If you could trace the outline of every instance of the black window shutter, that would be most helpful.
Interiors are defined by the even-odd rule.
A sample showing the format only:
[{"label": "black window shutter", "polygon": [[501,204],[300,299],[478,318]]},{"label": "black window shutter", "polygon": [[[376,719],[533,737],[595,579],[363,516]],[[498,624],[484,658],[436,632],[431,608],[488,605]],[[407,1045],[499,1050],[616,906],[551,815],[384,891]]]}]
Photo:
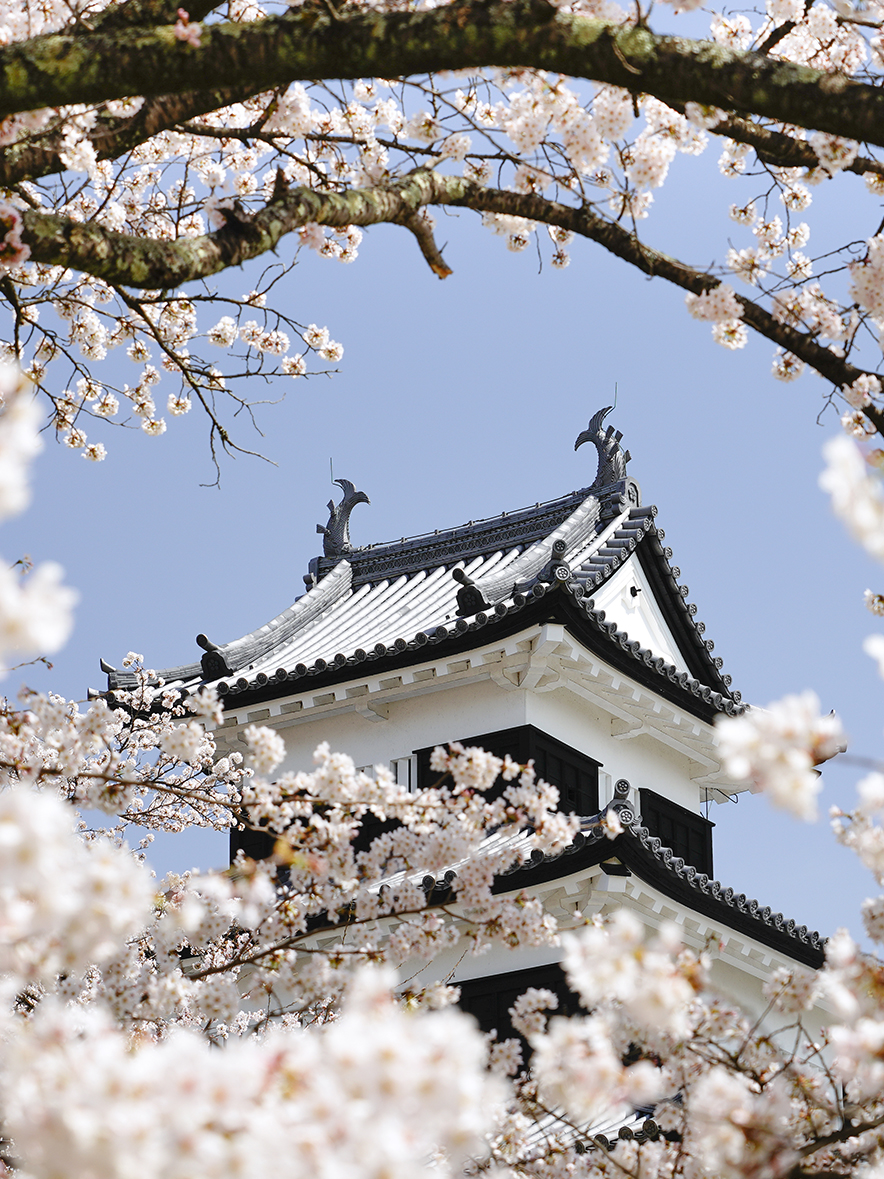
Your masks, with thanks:
[{"label": "black window shutter", "polygon": [[712,822],[665,797],[649,789],[641,789],[639,793],[643,825],[684,861],[711,877],[713,877]]},{"label": "black window shutter", "polygon": [[[600,763],[533,726],[526,725],[458,739],[465,747],[481,747],[499,757],[509,754],[514,761],[524,764],[533,758],[537,775],[560,789],[560,810],[586,816],[596,814],[599,810],[598,774]],[[426,788],[435,784],[439,776],[430,769],[431,747],[416,751],[418,788]],[[488,794],[493,798],[503,790],[505,783],[501,780]]]},{"label": "black window shutter", "polygon": [[560,964],[555,963],[458,983],[461,993],[458,1006],[476,1019],[481,1030],[486,1033],[496,1029],[498,1041],[514,1037],[522,1041],[523,1061],[527,1061],[530,1051],[524,1038],[513,1028],[509,1012],[516,999],[530,987],[547,989],[553,992],[559,1001],[557,1009],[549,1014],[574,1015],[582,1010],[578,997],[569,988]]}]

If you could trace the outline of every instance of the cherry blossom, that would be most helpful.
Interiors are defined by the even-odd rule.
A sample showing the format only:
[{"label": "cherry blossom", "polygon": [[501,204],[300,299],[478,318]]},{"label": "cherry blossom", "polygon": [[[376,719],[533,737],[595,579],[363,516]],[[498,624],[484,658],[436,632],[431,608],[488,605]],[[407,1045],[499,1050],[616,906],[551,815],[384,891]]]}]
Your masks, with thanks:
[{"label": "cherry blossom", "polygon": [[738,781],[751,781],[755,787],[768,793],[775,804],[806,820],[816,819],[816,797],[823,786],[814,767],[835,755],[842,747],[844,735],[839,718],[835,714],[821,715],[819,700],[813,692],[805,692],[800,695],[789,696],[765,709],[753,708],[742,716],[722,718],[717,724],[717,735],[727,773]]},{"label": "cherry blossom", "polygon": [[[290,273],[302,249],[344,264],[358,259],[364,226],[388,220],[412,234],[435,275],[452,273],[434,237],[433,207],[451,204],[475,210],[500,245],[562,269],[581,256],[588,237],[647,273],[663,273],[684,290],[689,314],[710,323],[713,341],[730,350],[744,348],[754,332],[772,341],[774,377],[791,381],[812,367],[847,401],[846,430],[874,432],[881,331],[881,244],[876,215],[884,166],[862,134],[818,125],[834,118],[825,85],[866,86],[848,112],[873,99],[884,65],[876,4],[857,7],[843,0],[801,6],[780,0],[755,13],[709,11],[707,36],[684,46],[702,73],[726,51],[735,70],[752,69],[748,54],[760,49],[773,69],[806,66],[821,72],[820,92],[805,111],[785,113],[712,105],[701,95],[632,91],[629,39],[635,27],[657,37],[643,14],[609,0],[580,0],[551,7],[565,23],[601,19],[617,31],[615,79],[595,63],[574,79],[554,61],[537,62],[535,16],[523,22],[524,67],[504,68],[467,62],[405,78],[352,77],[340,83],[307,71],[258,92],[219,85],[216,104],[176,95],[182,110],[166,111],[152,94],[27,104],[0,120],[0,145],[9,163],[0,229],[4,293],[11,314],[0,353],[18,362],[48,404],[59,440],[91,462],[102,461],[111,428],[139,418],[145,436],[157,439],[191,408],[207,411],[215,450],[238,450],[241,406],[254,407],[252,390],[283,377],[310,377],[346,363],[347,343],[313,320],[308,291],[291,295]],[[720,139],[719,169],[736,191],[726,206],[735,233],[703,268],[668,258],[665,265],[646,258],[639,223],[654,220],[657,190]],[[222,27],[258,35],[285,7],[237,0],[225,10],[172,10],[163,27],[159,69],[213,54]],[[128,37],[97,0],[88,13],[57,0],[23,1],[4,10],[0,42],[30,52],[31,40],[52,32]],[[827,253],[822,273],[811,250],[816,185],[852,185],[861,176],[869,224]],[[201,287],[218,269],[254,263],[243,294]],[[150,281],[116,259],[143,249],[144,259],[188,259],[180,278],[164,261]],[[346,7],[345,22],[404,12],[401,0],[360,0]],[[85,224],[96,241],[94,259],[46,244],[55,232],[68,244]],[[654,12],[654,25],[676,38],[691,2]],[[110,361],[118,348],[134,365],[127,381]],[[790,87],[778,77],[756,92],[789,96]],[[419,4],[419,20],[430,19],[438,4]],[[322,16],[317,45],[333,36]],[[748,286],[739,296],[728,283],[730,276]],[[387,30],[388,48],[395,58],[401,47]]]},{"label": "cherry blossom", "polygon": [[828,464],[820,479],[820,486],[831,494],[833,510],[843,521],[857,541],[873,556],[880,560],[884,559],[884,493],[878,480],[871,474],[856,445],[844,438],[836,438],[827,443],[824,452]]},{"label": "cherry blossom", "polygon": [[[547,1179],[689,1179],[869,1173],[882,1153],[882,966],[844,930],[829,940],[823,969],[779,968],[766,981],[767,1013],[748,1015],[714,992],[709,948],[684,945],[685,927],[644,922],[623,908],[563,931],[534,895],[494,893],[496,878],[540,849],[558,853],[574,839],[579,822],[558,812],[558,792],[526,766],[459,743],[433,750],[433,787],[408,792],[383,765],[370,777],[322,744],[311,773],[285,770],[285,744],[272,728],[251,724],[245,731],[246,752],[220,756],[212,733],[223,717],[213,688],[182,697],[131,651],[122,660],[134,683],[84,705],[31,691],[0,709],[0,1002],[2,1126],[22,1171],[37,1178],[128,1176],[134,1164],[174,1176],[257,1174],[284,1164],[294,1173],[393,1179],[485,1173]],[[819,784],[813,766],[841,748],[841,724],[808,692],[728,722],[719,732],[725,771],[752,780],[804,818],[812,813]],[[483,1035],[456,1009],[457,987],[413,971],[446,953],[479,954],[493,944],[561,952],[567,982],[584,1011],[565,1017],[552,991],[529,988],[509,1013],[525,1043]],[[239,861],[226,871],[152,877],[131,840],[197,823],[222,831],[241,824],[275,837],[271,858]],[[834,815],[835,833],[884,885],[884,775],[874,772],[859,783],[855,807]],[[36,422],[0,414],[0,445],[21,447],[6,492],[10,510],[21,506]],[[641,1133],[608,1139],[594,1129],[638,1108],[654,1109]],[[861,914],[870,938],[884,940],[884,898],[875,894]],[[366,844],[355,840],[371,816],[398,822]],[[7,409],[31,391],[8,375]],[[12,608],[0,594],[0,625],[9,627]],[[828,1022],[822,1036],[811,1022],[823,1004]],[[87,825],[97,810],[108,816],[105,828]],[[447,888],[426,889],[427,875]]]}]

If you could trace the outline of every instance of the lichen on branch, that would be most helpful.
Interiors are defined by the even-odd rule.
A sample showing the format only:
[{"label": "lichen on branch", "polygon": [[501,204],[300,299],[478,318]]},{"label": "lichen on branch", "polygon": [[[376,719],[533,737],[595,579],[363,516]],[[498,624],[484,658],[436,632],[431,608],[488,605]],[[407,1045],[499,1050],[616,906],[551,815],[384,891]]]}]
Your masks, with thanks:
[{"label": "lichen on branch", "polygon": [[371,75],[402,76],[441,70],[489,67],[531,67],[616,85],[636,93],[651,94],[668,102],[697,102],[740,113],[760,115],[884,146],[884,93],[880,88],[834,73],[711,42],[655,34],[645,26],[616,25],[598,19],[560,12],[545,0],[457,0],[453,4],[411,13],[359,9],[333,16],[312,5],[257,22],[207,24],[198,47],[182,44],[171,26],[126,28],[92,35],[52,34],[0,47],[0,116],[52,106],[225,87],[267,88],[316,77],[355,79]]}]

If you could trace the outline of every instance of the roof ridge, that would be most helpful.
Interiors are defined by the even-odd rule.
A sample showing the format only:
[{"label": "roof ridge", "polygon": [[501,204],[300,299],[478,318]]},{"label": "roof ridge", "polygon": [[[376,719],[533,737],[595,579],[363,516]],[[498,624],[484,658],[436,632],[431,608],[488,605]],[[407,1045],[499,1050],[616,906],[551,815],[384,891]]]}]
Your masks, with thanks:
[{"label": "roof ridge", "polygon": [[826,940],[818,932],[801,925],[742,893],[738,893],[685,861],[640,822],[640,817],[631,803],[620,799],[614,799],[595,815],[582,819],[580,829],[570,844],[555,852],[534,851],[526,860],[501,875],[507,875],[536,868],[610,839],[605,819],[613,810],[621,821],[623,831],[616,841],[626,837],[639,845],[657,861],[660,866],[694,891],[740,914],[768,930],[800,943],[812,952],[822,954]]},{"label": "roof ridge", "polygon": [[[548,535],[582,503],[590,496],[588,487],[545,501],[539,501],[533,505],[451,527],[352,549],[346,556],[353,567],[354,583],[415,571],[425,567],[431,556],[435,565],[452,564],[492,550],[530,544]],[[310,572],[317,578],[323,577],[335,563],[334,559],[316,557],[310,563]]]}]

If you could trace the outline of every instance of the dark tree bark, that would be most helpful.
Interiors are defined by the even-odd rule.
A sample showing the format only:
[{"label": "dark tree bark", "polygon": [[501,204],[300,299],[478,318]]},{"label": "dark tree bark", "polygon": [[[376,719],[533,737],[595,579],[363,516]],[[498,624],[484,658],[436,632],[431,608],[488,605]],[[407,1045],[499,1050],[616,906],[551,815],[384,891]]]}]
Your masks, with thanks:
[{"label": "dark tree bark", "polygon": [[695,101],[745,115],[759,115],[884,147],[884,90],[846,77],[709,42],[657,35],[644,26],[626,27],[559,12],[545,0],[460,0],[452,5],[418,12],[357,11],[334,15],[312,5],[256,23],[205,25],[200,48],[176,40],[171,26],[139,26],[111,32],[54,34],[0,48],[0,115],[75,103],[93,103],[135,95],[150,97],[220,88],[253,91],[303,79],[406,75],[471,67],[533,67],[612,84],[673,103]]}]

